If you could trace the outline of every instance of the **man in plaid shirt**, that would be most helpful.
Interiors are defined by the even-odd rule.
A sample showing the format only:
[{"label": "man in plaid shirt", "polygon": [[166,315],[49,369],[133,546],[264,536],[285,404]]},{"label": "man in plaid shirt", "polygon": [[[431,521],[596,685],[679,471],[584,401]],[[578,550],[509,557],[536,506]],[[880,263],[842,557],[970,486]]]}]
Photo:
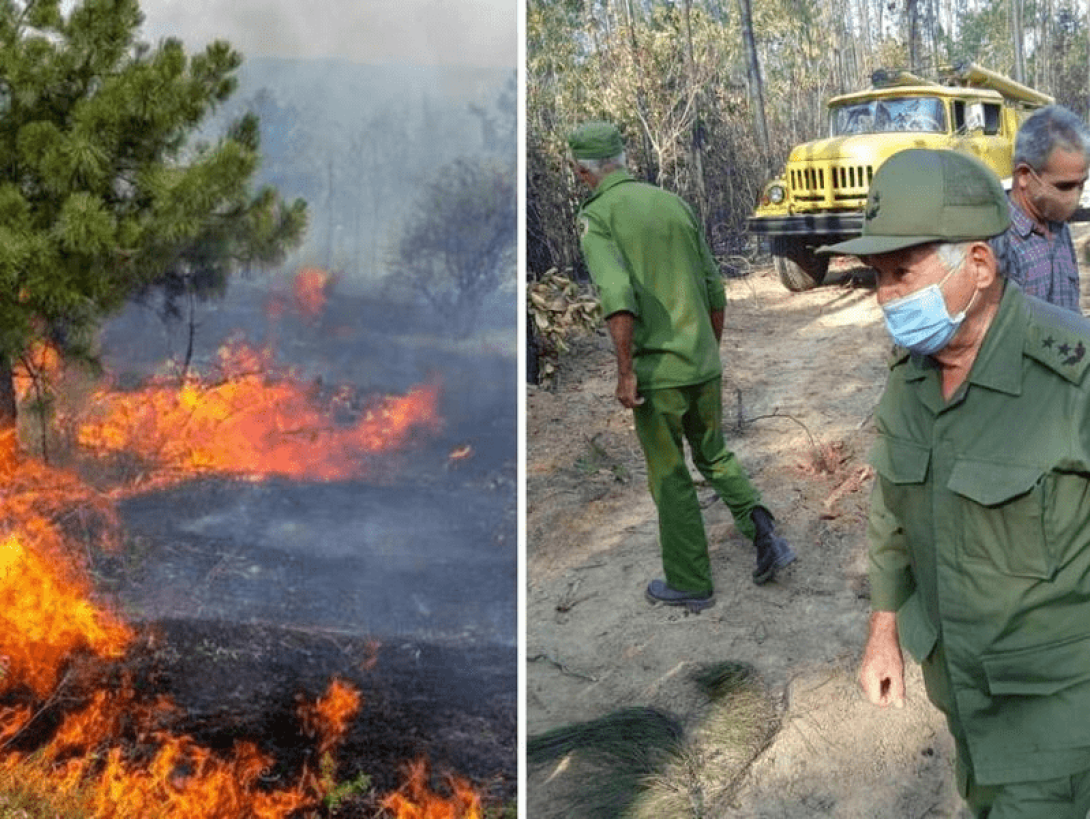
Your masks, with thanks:
[{"label": "man in plaid shirt", "polygon": [[1077,208],[1090,164],[1090,130],[1072,111],[1057,105],[1050,105],[1037,111],[1023,123],[1016,137],[1013,180],[1010,195],[1011,226],[1007,232],[992,240],[991,244],[1008,279],[1017,282],[1026,293],[1075,312],[1080,312],[1079,270],[1067,221]]}]

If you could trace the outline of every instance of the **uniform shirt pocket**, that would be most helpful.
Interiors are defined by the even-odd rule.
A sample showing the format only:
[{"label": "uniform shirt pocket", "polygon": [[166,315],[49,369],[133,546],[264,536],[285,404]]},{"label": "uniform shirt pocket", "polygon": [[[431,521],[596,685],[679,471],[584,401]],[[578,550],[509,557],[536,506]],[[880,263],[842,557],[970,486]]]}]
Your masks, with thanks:
[{"label": "uniform shirt pocket", "polygon": [[919,593],[914,593],[905,603],[897,613],[898,634],[903,646],[918,663],[924,662],[931,654],[938,639],[938,630],[926,613]]},{"label": "uniform shirt pocket", "polygon": [[962,530],[961,552],[964,557],[990,560],[1002,573],[1013,576],[1051,580],[1057,571],[1056,561],[1046,536],[1044,517],[1047,474],[1040,467],[971,459],[958,459],[952,471],[946,487],[961,498],[960,515]]},{"label": "uniform shirt pocket", "polygon": [[916,484],[921,483],[925,480],[930,457],[930,449],[926,446],[909,440],[887,436],[881,436],[876,441],[869,454],[869,460],[879,474],[894,485]]},{"label": "uniform shirt pocket", "polygon": [[1044,696],[1050,695],[1076,684],[1090,680],[1090,636],[1082,635],[1050,644],[1012,651],[983,655],[982,662],[988,682],[989,693],[993,695]]},{"label": "uniform shirt pocket", "polygon": [[910,440],[882,435],[877,439],[870,452],[868,460],[875,469],[880,479],[890,487],[883,493],[887,508],[907,531],[919,526],[926,530],[930,516],[930,494],[925,483],[932,453],[928,447]]}]

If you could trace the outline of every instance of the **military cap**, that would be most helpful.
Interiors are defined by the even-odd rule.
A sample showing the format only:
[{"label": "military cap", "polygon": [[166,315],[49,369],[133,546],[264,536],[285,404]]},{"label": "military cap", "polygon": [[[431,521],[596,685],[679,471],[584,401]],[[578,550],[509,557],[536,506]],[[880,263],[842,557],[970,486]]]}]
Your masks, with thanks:
[{"label": "military cap", "polygon": [[948,149],[908,149],[892,155],[875,173],[870,186],[861,237],[817,249],[818,253],[860,255],[881,254],[932,242],[954,242],[986,239],[1007,230],[1010,220],[1007,195],[995,174],[979,160],[967,154]]},{"label": "military cap", "polygon": [[618,156],[624,152],[624,142],[618,129],[612,123],[600,121],[589,121],[580,125],[568,135],[568,144],[574,159],[606,159]]}]

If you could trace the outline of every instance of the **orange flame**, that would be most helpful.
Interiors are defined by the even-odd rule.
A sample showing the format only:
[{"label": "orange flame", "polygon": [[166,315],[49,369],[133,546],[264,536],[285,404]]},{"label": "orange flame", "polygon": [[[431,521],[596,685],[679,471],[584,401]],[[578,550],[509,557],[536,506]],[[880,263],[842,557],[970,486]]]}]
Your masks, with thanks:
[{"label": "orange flame", "polygon": [[[273,762],[252,743],[238,742],[229,757],[219,757],[186,736],[171,736],[155,726],[176,709],[164,696],[149,704],[139,703],[129,682],[118,689],[97,689],[85,707],[67,714],[49,743],[34,756],[11,752],[0,759],[0,769],[59,794],[82,793],[94,819],[237,819],[285,819],[295,811],[319,804],[331,784],[305,772],[299,784],[283,790],[266,790],[258,782]],[[63,561],[48,560],[13,536],[0,547],[0,599],[5,619],[0,635],[0,648],[8,661],[0,693],[28,686],[40,700],[52,700],[59,672],[74,651],[87,649],[107,661],[119,658],[131,639],[131,630],[81,596],[83,584]],[[314,705],[301,706],[298,714],[322,751],[331,752],[345,735],[360,705],[359,692],[337,679]],[[119,746],[125,725],[137,725],[137,732],[159,745],[149,760],[128,759]],[[33,708],[22,706],[0,710],[0,737],[5,743],[28,726]]]},{"label": "orange flame", "polygon": [[[86,649],[101,657],[118,658],[123,654],[131,637],[130,630],[111,615],[94,607],[87,598],[87,585],[70,571],[66,578],[64,564],[58,561],[56,554],[46,556],[49,550],[37,551],[26,547],[21,537],[11,536],[0,544],[0,642],[9,663],[3,683],[6,689],[26,684],[37,696],[46,696],[55,686],[63,662],[77,650]],[[45,539],[50,535],[44,528],[39,534]]]},{"label": "orange flame", "polygon": [[320,753],[327,753],[333,750],[333,746],[346,734],[349,724],[358,711],[360,704],[360,693],[349,684],[339,679],[334,679],[324,695],[314,704],[300,707],[299,715],[307,735],[318,737]]},{"label": "orange flame", "polygon": [[[304,771],[297,785],[272,791],[259,780],[273,762],[251,743],[238,743],[230,755],[218,755],[185,736],[172,736],[161,727],[178,711],[166,697],[140,702],[130,682],[92,690],[84,706],[67,710],[49,741],[33,755],[9,750],[10,741],[25,731],[41,711],[63,709],[71,696],[58,696],[63,685],[78,687],[66,670],[80,653],[109,665],[120,659],[132,643],[133,631],[116,616],[92,603],[90,581],[70,556],[72,548],[42,512],[55,502],[32,501],[35,491],[47,497],[59,492],[70,502],[83,502],[74,479],[34,460],[18,458],[13,435],[0,436],[0,523],[16,532],[0,540],[0,695],[7,699],[0,712],[0,772],[7,781],[36,784],[42,792],[80,801],[85,814],[100,819],[285,819],[298,809],[318,806],[331,784]],[[348,730],[361,702],[357,691],[338,679],[314,705],[300,706],[299,715],[319,747],[332,752]],[[123,735],[135,730],[144,757],[123,750]]]},{"label": "orange flame", "polygon": [[[216,753],[187,736],[173,735],[165,728],[180,712],[167,697],[139,698],[131,680],[83,693],[86,703],[63,714],[51,738],[33,754],[14,750],[9,746],[47,708],[56,713],[72,685],[66,670],[81,652],[110,665],[122,657],[133,642],[133,631],[116,616],[92,603],[90,581],[71,556],[75,551],[52,520],[86,508],[105,521],[107,537],[118,523],[110,504],[71,475],[19,455],[14,433],[0,434],[0,526],[15,533],[0,540],[0,697],[7,698],[0,708],[0,781],[79,804],[79,814],[99,819],[279,819],[317,808],[335,786],[333,755],[350,728],[362,702],[358,690],[336,678],[317,702],[301,704],[296,712],[304,733],[316,744],[318,771],[305,767],[296,783],[274,791],[263,780],[273,761],[252,742],[238,742],[230,753]],[[481,819],[480,799],[469,784],[451,777],[451,798],[428,790],[426,765],[421,761],[410,768],[407,784],[382,802],[397,819]],[[265,357],[253,351],[240,350],[223,364],[236,375],[265,367]],[[417,417],[396,404],[385,408],[386,426],[413,425]],[[192,401],[215,390],[191,384],[176,393],[197,390]],[[201,420],[193,403],[188,424],[200,428]]]},{"label": "orange flame", "polygon": [[308,318],[315,319],[321,316],[325,309],[328,290],[332,282],[332,276],[327,272],[318,268],[308,267],[301,269],[295,276],[292,289],[295,305],[299,313]]},{"label": "orange flame", "polygon": [[464,443],[451,450],[448,454],[447,467],[457,466],[460,463],[466,461],[474,456],[474,449],[469,443]]},{"label": "orange flame", "polygon": [[449,781],[454,797],[447,798],[432,792],[427,784],[428,772],[426,762],[418,761],[410,765],[406,784],[398,791],[387,796],[382,803],[382,807],[392,812],[395,819],[481,819],[480,798],[469,784],[453,776]]},{"label": "orange flame", "polygon": [[[316,806],[324,796],[319,779],[305,774],[300,784],[283,790],[265,790],[259,782],[274,761],[250,742],[238,741],[228,757],[221,757],[186,736],[173,736],[160,732],[153,738],[160,744],[149,760],[129,760],[117,744],[122,723],[136,719],[151,724],[157,715],[174,707],[164,698],[147,708],[135,703],[131,688],[116,693],[99,690],[86,710],[68,715],[57,734],[36,760],[47,765],[49,784],[62,792],[85,791],[95,819],[154,819],[172,817],[191,819],[283,819],[299,809]],[[36,764],[16,753],[2,760],[6,768]],[[319,735],[319,742],[331,748],[341,738],[324,732]],[[354,712],[337,728],[344,732]],[[105,764],[97,760],[105,745]]]},{"label": "orange flame", "polygon": [[420,385],[401,396],[383,396],[365,409],[360,407],[349,425],[337,422],[346,402],[341,394],[335,394],[328,407],[320,406],[316,389],[287,374],[270,370],[271,354],[235,341],[220,351],[220,369],[225,378],[216,384],[192,379],[180,387],[159,382],[135,393],[96,392],[92,419],[82,422],[77,432],[78,443],[97,454],[130,452],[158,465],[188,473],[198,472],[336,480],[360,477],[367,472],[368,457],[401,449],[419,432],[434,432],[440,425],[437,412],[439,389],[434,385]]},{"label": "orange flame", "polygon": [[222,760],[184,737],[169,740],[148,764],[135,765],[124,760],[119,748],[110,749],[106,767],[93,787],[94,816],[98,819],[124,819],[142,817],[183,817],[187,819],[231,819],[245,817],[257,819],[283,819],[296,810],[316,804],[316,800],[296,790],[263,792],[257,788],[260,777],[273,761],[250,743],[238,742],[230,760]]},{"label": "orange flame", "polygon": [[13,367],[13,382],[17,398],[21,401],[34,398],[35,380],[42,386],[54,381],[63,369],[63,358],[55,346],[43,341],[35,343]]}]

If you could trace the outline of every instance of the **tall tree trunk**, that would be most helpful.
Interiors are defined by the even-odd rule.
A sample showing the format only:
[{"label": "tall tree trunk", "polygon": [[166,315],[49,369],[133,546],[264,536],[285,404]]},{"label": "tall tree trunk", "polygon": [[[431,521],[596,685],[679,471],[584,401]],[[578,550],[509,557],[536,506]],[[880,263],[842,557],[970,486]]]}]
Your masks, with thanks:
[{"label": "tall tree trunk", "polygon": [[196,299],[190,283],[187,283],[187,299],[188,303],[187,312],[187,339],[186,350],[183,363],[181,375],[181,380],[184,383],[188,376],[188,372],[191,366],[195,347],[195,336],[197,327],[196,314]]},{"label": "tall tree trunk", "polygon": [[742,24],[742,30],[747,52],[747,67],[750,95],[755,111],[755,125],[757,138],[767,174],[773,173],[771,150],[766,120],[763,87],[753,29],[750,0],[738,0]]},{"label": "tall tree trunk", "polygon": [[857,73],[855,79],[855,86],[860,88],[869,72],[871,51],[871,37],[872,37],[869,5],[868,0],[859,0],[858,15],[860,22],[860,36],[856,39],[857,49]]},{"label": "tall tree trunk", "polygon": [[1013,79],[1020,83],[1025,83],[1025,66],[1023,46],[1023,0],[1010,0],[1011,30],[1014,53]]},{"label": "tall tree trunk", "polygon": [[686,46],[686,56],[689,91],[698,95],[694,107],[694,114],[691,132],[691,152],[693,171],[693,179],[696,191],[699,214],[702,222],[706,222],[708,209],[706,188],[704,175],[702,146],[703,134],[703,125],[702,108],[696,80],[693,50],[693,42],[691,22],[691,0],[685,0],[684,9],[687,39]]},{"label": "tall tree trunk", "polygon": [[907,41],[909,50],[909,71],[916,72],[920,69],[921,59],[919,14],[918,0],[906,0]]},{"label": "tall tree trunk", "polygon": [[646,181],[654,183],[658,181],[659,173],[658,164],[655,160],[649,131],[648,110],[642,79],[642,69],[636,32],[634,14],[631,0],[624,0],[624,5],[629,33],[632,60],[637,78],[637,93],[636,103],[642,126],[641,131],[642,138],[641,142],[644,158],[644,174]]},{"label": "tall tree trunk", "polygon": [[929,50],[929,59],[928,68],[932,71],[936,71],[939,65],[940,60],[939,53],[939,36],[940,22],[936,0],[928,0],[927,10],[928,24]]},{"label": "tall tree trunk", "polygon": [[1047,93],[1054,94],[1056,89],[1056,78],[1054,69],[1056,64],[1055,55],[1056,51],[1054,17],[1055,11],[1051,0],[1045,0],[1043,17],[1041,21],[1043,32],[1042,38],[1044,59],[1043,72],[1040,88]]},{"label": "tall tree trunk", "polygon": [[0,431],[15,430],[17,422],[17,415],[16,394],[14,384],[14,374],[12,360],[8,354],[0,353]]}]

